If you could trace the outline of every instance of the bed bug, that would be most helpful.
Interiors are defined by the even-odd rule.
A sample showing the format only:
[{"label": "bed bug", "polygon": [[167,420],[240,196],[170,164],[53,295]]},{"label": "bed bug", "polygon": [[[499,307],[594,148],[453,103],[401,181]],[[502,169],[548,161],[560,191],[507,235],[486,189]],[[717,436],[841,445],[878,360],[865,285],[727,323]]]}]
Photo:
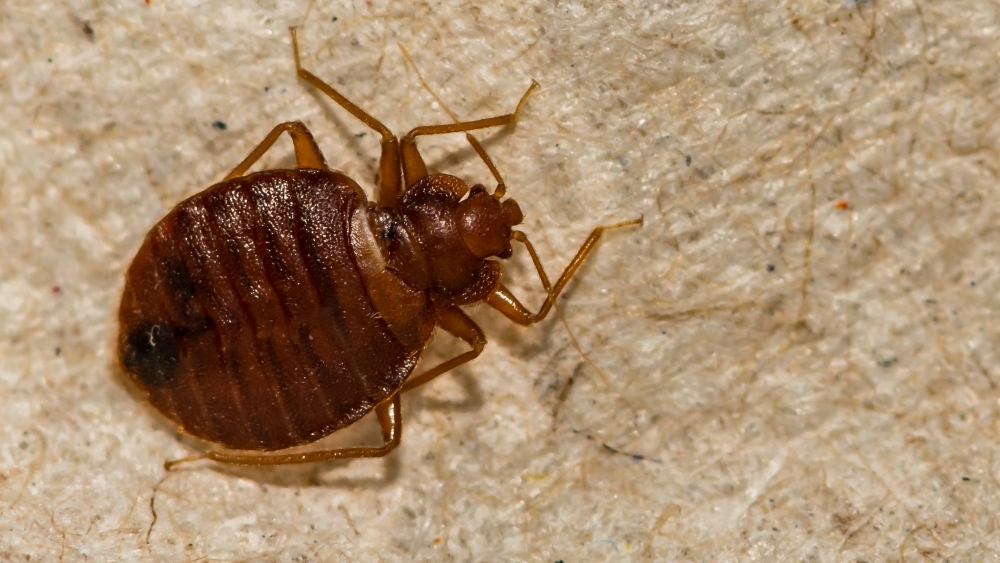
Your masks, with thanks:
[{"label": "bed bug", "polygon": [[[518,325],[530,325],[546,317],[558,296],[606,230],[642,223],[641,219],[595,228],[555,284],[551,284],[526,234],[512,229],[524,219],[516,201],[504,197],[506,184],[481,145],[469,131],[511,124],[535,84],[534,80],[513,113],[484,119],[414,128],[401,138],[301,65],[295,28],[290,28],[297,77],[314,86],[382,136],[377,200],[370,203],[356,181],[329,167],[309,131],[299,120],[279,124],[223,181],[179,203],[150,230],[127,272],[119,313],[118,360],[124,374],[144,398],[181,431],[220,448],[166,463],[167,470],[179,463],[201,459],[241,465],[269,465],[384,456],[400,444],[402,425],[400,395],[478,357],[487,342],[483,332],[460,307],[483,301]],[[415,143],[418,136],[464,132],[498,183],[492,194],[481,183],[469,187],[456,176],[428,172]],[[538,312],[531,312],[502,284],[500,259],[510,258],[514,240],[524,243],[547,294]],[[278,451],[312,443],[356,421],[374,409],[384,437],[382,446],[287,452]],[[472,349],[418,374],[412,373],[436,326],[468,343]],[[297,168],[246,172],[284,132],[292,138]]]}]

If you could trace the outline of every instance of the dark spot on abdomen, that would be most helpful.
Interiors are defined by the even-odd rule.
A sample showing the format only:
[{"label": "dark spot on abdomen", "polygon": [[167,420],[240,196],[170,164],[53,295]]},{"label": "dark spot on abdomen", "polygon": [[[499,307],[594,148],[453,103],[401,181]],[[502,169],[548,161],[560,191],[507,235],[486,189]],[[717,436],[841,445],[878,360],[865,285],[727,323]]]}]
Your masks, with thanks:
[{"label": "dark spot on abdomen", "polygon": [[183,260],[176,258],[166,258],[160,264],[161,269],[170,295],[183,306],[187,304],[195,294],[195,288],[189,271]]},{"label": "dark spot on abdomen", "polygon": [[122,356],[124,366],[148,387],[161,387],[172,383],[175,378],[175,371],[179,362],[179,346],[172,329],[164,324],[142,323],[131,330],[126,339]]}]

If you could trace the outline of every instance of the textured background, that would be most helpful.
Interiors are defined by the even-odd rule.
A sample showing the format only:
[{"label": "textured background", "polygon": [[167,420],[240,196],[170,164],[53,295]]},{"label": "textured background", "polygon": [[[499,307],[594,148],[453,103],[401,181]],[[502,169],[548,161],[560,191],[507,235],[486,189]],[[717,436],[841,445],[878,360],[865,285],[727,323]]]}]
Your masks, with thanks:
[{"label": "textured background", "polygon": [[[4,0],[0,13],[0,560],[29,560],[534,561],[999,561],[1000,468],[997,268],[1000,10],[997,2],[709,1],[392,2],[370,1],[212,3],[185,1]],[[645,215],[646,226],[608,236],[562,302],[562,315],[530,329],[514,328],[486,308],[472,309],[492,341],[480,360],[404,398],[404,445],[387,459],[261,470],[195,464],[165,475],[162,462],[193,451],[115,382],[111,349],[122,274],[147,229],[177,201],[222,178],[278,121],[300,117],[314,130],[329,161],[371,188],[378,152],[375,135],[295,79],[287,32],[288,24],[301,24],[305,64],[397,130],[448,119],[421,86],[396,44],[404,43],[438,93],[463,117],[481,117],[509,111],[533,77],[541,83],[516,130],[485,135],[550,273],[557,274],[593,225]],[[485,182],[486,169],[458,136],[422,143],[430,167]],[[507,269],[509,283],[532,304],[542,293],[522,253]],[[377,433],[368,419],[333,443],[372,439]],[[284,139],[264,164],[289,165],[292,151]],[[440,338],[434,356],[458,349],[449,338]]]}]

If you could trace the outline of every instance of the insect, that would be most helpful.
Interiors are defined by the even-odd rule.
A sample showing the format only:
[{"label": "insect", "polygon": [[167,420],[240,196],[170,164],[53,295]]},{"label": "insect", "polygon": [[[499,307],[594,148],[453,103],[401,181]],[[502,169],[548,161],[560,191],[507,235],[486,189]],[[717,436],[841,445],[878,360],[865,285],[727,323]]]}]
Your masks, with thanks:
[{"label": "insect", "polygon": [[[460,307],[483,301],[515,323],[528,326],[546,317],[557,297],[606,230],[641,224],[641,219],[595,228],[555,284],[551,284],[527,235],[512,229],[524,219],[516,201],[504,197],[506,186],[491,159],[470,131],[511,124],[536,83],[532,83],[513,113],[484,119],[414,128],[398,140],[388,128],[301,65],[295,27],[290,29],[298,78],[314,86],[382,136],[377,200],[370,203],[356,181],[329,167],[307,128],[299,120],[279,124],[223,181],[179,203],[150,230],[128,270],[119,313],[118,360],[124,374],[151,405],[184,432],[219,448],[165,463],[167,469],[199,458],[240,465],[270,465],[384,456],[400,443],[402,427],[400,395],[478,357],[487,342],[483,332]],[[492,194],[481,183],[469,187],[456,176],[428,172],[415,143],[418,136],[463,132],[498,182]],[[499,259],[510,258],[514,240],[525,244],[547,294],[538,312],[531,312],[502,284]],[[383,445],[288,453],[279,451],[311,443],[360,419],[374,409],[383,434]],[[472,349],[419,373],[412,373],[436,326],[468,343]],[[298,168],[246,173],[284,132],[291,136]]]}]

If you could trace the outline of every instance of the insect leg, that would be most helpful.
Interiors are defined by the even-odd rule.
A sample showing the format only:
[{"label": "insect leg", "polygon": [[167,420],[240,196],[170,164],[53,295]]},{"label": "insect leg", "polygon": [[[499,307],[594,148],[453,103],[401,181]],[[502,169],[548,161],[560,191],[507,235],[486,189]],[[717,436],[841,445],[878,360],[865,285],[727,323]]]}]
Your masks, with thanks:
[{"label": "insect leg", "polygon": [[302,68],[297,40],[297,31],[295,27],[290,27],[296,70],[298,76],[324,93],[357,118],[373,129],[379,132],[382,138],[379,179],[379,191],[378,202],[380,207],[394,208],[400,191],[400,152],[398,140],[388,128],[377,119],[352,102],[331,86],[309,71]]},{"label": "insect leg", "polygon": [[301,121],[289,121],[277,125],[249,155],[226,176],[225,180],[227,180],[241,176],[268,150],[283,132],[288,132],[293,142],[297,163],[300,168],[306,168],[327,169],[325,160],[312,135]]},{"label": "insect leg", "polygon": [[450,333],[471,345],[473,349],[452,358],[418,375],[409,377],[402,387],[400,392],[404,392],[424,384],[437,377],[451,370],[476,358],[482,351],[486,343],[486,338],[479,326],[456,306],[438,306],[436,313],[437,324]]},{"label": "insect leg", "polygon": [[[502,198],[505,193],[506,186],[497,168],[476,137],[470,133],[466,133],[467,140],[487,166],[497,182],[497,187],[493,195],[497,199]],[[458,117],[433,90],[426,81],[415,62],[403,44],[399,43],[398,45],[405,59],[414,70],[422,86],[441,106],[454,122],[461,121]],[[529,94],[539,85],[534,80],[521,99],[514,113],[518,114],[521,106]]]},{"label": "insect leg", "polygon": [[334,459],[384,457],[400,444],[402,430],[401,407],[400,397],[398,393],[390,399],[375,407],[375,411],[383,434],[383,445],[379,447],[356,447],[327,450],[312,451],[290,454],[269,454],[211,451],[181,459],[169,461],[164,464],[165,469],[170,470],[180,464],[198,460],[206,459],[229,464],[255,466],[297,464],[324,461]]},{"label": "insect leg", "polygon": [[[522,97],[513,113],[489,118],[446,124],[416,127],[401,138],[402,163],[405,186],[408,188],[427,174],[427,170],[416,146],[416,136],[431,135],[470,131],[514,123],[520,110],[528,95],[539,86],[534,80]],[[466,135],[469,141],[487,165],[502,187],[503,181],[488,155],[475,137],[471,135]],[[502,196],[504,191],[498,187]]]},{"label": "insect leg", "polygon": [[528,250],[543,285],[547,292],[547,297],[537,313],[531,313],[503,284],[499,284],[487,299],[487,303],[516,323],[523,325],[531,325],[545,318],[559,295],[593,249],[605,231],[635,225],[641,225],[642,217],[638,219],[605,226],[595,227],[557,281],[553,287],[550,283],[535,250],[523,233],[516,231],[512,237],[524,243]]}]

